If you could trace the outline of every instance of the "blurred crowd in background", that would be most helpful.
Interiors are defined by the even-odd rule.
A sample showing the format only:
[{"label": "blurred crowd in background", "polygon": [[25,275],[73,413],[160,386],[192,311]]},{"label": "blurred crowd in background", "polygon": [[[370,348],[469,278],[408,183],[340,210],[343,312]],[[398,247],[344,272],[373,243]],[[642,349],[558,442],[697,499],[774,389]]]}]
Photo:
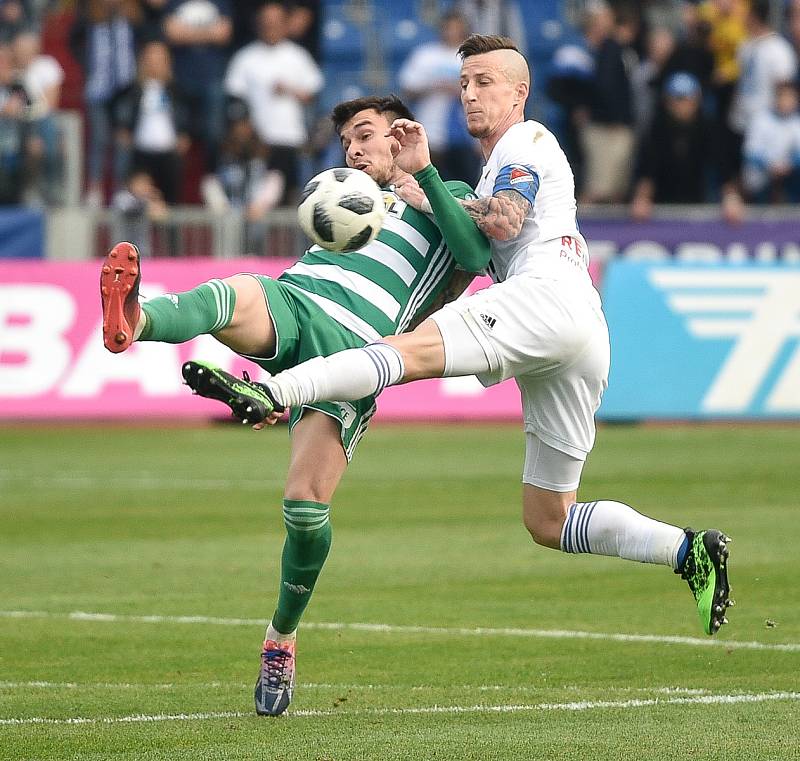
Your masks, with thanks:
[{"label": "blurred crowd in background", "polygon": [[[743,214],[743,204],[793,203],[800,200],[800,113],[798,109],[798,54],[800,50],[800,1],[731,0],[563,3],[557,28],[524,23],[538,0],[396,0],[408,13],[392,30],[402,55],[386,59],[383,79],[366,58],[351,72],[333,66],[335,55],[347,57],[370,33],[370,25],[385,9],[378,0],[297,0],[293,2],[214,0],[0,0],[0,205],[56,206],[64,203],[65,142],[58,117],[63,110],[79,111],[83,124],[81,204],[93,208],[110,207],[159,219],[176,204],[200,204],[220,213],[234,207],[255,224],[277,206],[292,205],[303,182],[322,168],[344,161],[326,114],[337,99],[391,89],[406,97],[427,130],[435,163],[445,178],[476,182],[482,159],[466,130],[459,102],[459,43],[471,32],[509,34],[530,57],[535,73],[529,113],[555,131],[573,166],[580,202],[627,204],[634,219],[648,219],[655,204],[719,203],[724,217],[735,221]],[[536,39],[540,29],[551,33],[546,46]]]},{"label": "blurred crowd in background", "polygon": [[680,3],[671,14],[654,15],[649,19],[634,6],[590,2],[585,10],[582,44],[566,44],[556,51],[546,93],[563,108],[562,139],[576,175],[579,198],[585,202],[629,202],[633,218],[649,218],[653,204],[691,204],[721,201],[724,215],[733,221],[741,217],[743,199],[752,203],[790,203],[800,201],[800,114],[798,110],[798,52],[800,48],[800,3],[795,0],[784,6],[764,0],[707,0],[697,3]]}]

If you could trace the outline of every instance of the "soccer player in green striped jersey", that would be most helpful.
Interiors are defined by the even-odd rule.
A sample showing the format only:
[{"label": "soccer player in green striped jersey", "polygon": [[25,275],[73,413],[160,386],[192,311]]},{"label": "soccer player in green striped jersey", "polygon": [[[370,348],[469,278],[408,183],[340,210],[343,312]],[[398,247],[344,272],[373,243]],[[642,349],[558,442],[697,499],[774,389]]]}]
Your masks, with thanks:
[{"label": "soccer player in green striped jersey", "polygon": [[[432,215],[413,208],[425,197],[415,180],[396,166],[394,158],[399,146],[387,131],[395,118],[412,118],[406,106],[394,96],[364,98],[339,104],[331,115],[350,166],[368,173],[384,190],[388,213],[378,237],[358,251],[344,255],[313,247],[277,279],[249,273],[208,282],[190,291],[152,299],[139,306],[138,289],[140,278],[138,252],[129,242],[115,245],[102,266],[101,285],[104,319],[104,343],[112,353],[126,350],[134,340],[179,343],[207,333],[272,373],[349,348],[360,348],[382,337],[403,332],[462,291],[470,279],[487,265],[490,254],[488,241],[472,223],[434,223]],[[374,395],[355,401],[311,404],[290,410],[291,456],[282,506],[287,535],[283,549],[278,604],[267,630],[255,695],[257,713],[278,716],[291,702],[295,671],[295,633],[329,550],[331,539],[329,508],[335,490],[376,408]],[[183,377],[202,395],[218,398],[246,418],[238,403],[252,404],[254,384],[246,383],[208,364],[186,363]],[[469,186],[453,181],[446,186],[456,198],[475,198]]]}]

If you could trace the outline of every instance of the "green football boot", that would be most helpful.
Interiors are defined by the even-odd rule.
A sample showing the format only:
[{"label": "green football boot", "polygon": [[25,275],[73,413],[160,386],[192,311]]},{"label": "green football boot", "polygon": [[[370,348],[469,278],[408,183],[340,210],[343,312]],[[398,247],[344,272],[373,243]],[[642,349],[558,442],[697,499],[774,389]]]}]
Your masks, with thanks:
[{"label": "green football boot", "polygon": [[703,628],[706,634],[713,635],[728,621],[725,615],[727,608],[735,603],[730,598],[730,590],[727,571],[729,551],[727,546],[731,539],[716,529],[696,532],[688,528],[685,529],[689,543],[689,547],[682,567],[676,570],[687,583],[694,596]]},{"label": "green football boot", "polygon": [[204,397],[219,400],[230,408],[234,416],[241,420],[243,424],[253,425],[263,421],[274,412],[280,414],[285,410],[273,397],[268,388],[263,384],[251,381],[247,372],[243,373],[243,379],[237,378],[231,374],[209,363],[188,360],[182,367],[182,375],[187,385],[197,394]]}]

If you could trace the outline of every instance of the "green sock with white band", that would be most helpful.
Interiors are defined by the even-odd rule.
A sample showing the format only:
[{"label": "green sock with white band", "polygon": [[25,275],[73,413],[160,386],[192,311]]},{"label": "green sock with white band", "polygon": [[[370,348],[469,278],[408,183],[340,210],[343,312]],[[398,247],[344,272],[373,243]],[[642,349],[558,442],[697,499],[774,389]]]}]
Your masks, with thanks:
[{"label": "green sock with white band", "polygon": [[190,291],[153,298],[143,303],[144,325],[136,340],[145,341],[157,341],[169,343],[182,343],[203,334],[215,333],[229,325],[233,316],[236,298],[234,289],[228,284],[220,280],[214,279],[200,285]]},{"label": "green sock with white band", "polygon": [[287,533],[281,560],[281,583],[277,608],[272,618],[272,626],[280,633],[287,634],[294,632],[309,601],[315,584],[330,549],[332,532],[329,517],[329,505],[310,501],[284,500],[284,520]]}]

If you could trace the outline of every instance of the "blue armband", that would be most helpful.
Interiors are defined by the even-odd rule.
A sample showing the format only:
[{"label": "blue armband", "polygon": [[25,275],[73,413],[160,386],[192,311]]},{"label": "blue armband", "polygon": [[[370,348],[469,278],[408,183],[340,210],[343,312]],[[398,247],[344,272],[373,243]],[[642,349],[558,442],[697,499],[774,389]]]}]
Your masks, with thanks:
[{"label": "blue armband", "polygon": [[540,184],[539,176],[533,168],[520,164],[511,164],[503,167],[497,174],[493,191],[493,195],[505,190],[513,190],[521,194],[532,206]]}]

